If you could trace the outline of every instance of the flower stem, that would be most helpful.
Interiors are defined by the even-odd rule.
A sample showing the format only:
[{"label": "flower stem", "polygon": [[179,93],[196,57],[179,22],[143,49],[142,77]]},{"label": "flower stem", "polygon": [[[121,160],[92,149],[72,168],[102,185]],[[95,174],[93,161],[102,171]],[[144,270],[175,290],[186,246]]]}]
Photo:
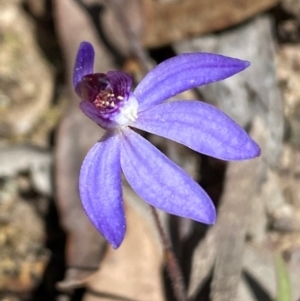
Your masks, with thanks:
[{"label": "flower stem", "polygon": [[151,212],[163,246],[164,250],[164,258],[167,269],[171,280],[171,284],[173,289],[174,295],[177,301],[187,301],[186,291],[181,270],[176,257],[169,240],[164,231],[157,212],[155,208],[150,205]]}]

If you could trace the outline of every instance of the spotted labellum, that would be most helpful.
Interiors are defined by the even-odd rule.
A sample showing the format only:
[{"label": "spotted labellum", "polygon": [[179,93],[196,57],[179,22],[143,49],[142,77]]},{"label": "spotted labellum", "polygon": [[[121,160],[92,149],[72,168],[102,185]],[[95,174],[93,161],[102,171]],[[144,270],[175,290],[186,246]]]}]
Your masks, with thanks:
[{"label": "spotted labellum", "polygon": [[211,53],[192,53],[182,54],[165,61],[148,73],[132,92],[132,77],[124,72],[112,71],[105,73],[94,73],[94,51],[91,43],[83,42],[79,48],[75,64],[73,80],[74,87],[81,100],[80,107],[84,113],[106,131],[105,135],[93,146],[86,156],[80,170],[79,189],[83,208],[93,224],[114,248],[118,248],[123,240],[126,232],[126,223],[123,202],[121,173],[123,172],[128,182],[137,194],[149,204],[169,213],[207,224],[214,224],[216,217],[215,207],[207,194],[190,176],[133,129],[138,129],[167,138],[182,144],[198,152],[223,160],[241,160],[253,158],[260,155],[260,148],[240,126],[216,107],[197,100],[179,100],[166,102],[169,98],[189,89],[225,79],[243,70],[249,66],[248,62]]}]

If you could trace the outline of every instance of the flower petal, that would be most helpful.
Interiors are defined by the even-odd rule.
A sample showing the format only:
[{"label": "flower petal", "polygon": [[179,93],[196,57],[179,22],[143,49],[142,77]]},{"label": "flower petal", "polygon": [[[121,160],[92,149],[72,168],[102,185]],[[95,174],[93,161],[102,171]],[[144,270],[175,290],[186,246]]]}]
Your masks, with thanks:
[{"label": "flower petal", "polygon": [[73,85],[75,89],[77,85],[85,75],[94,73],[93,72],[94,58],[94,51],[93,47],[90,43],[86,42],[82,42],[80,45],[77,55],[74,68],[73,79]]},{"label": "flower petal", "polygon": [[138,134],[133,131],[128,129],[123,133],[124,137],[121,141],[121,163],[122,169],[129,183],[132,187],[145,201],[158,208],[172,214],[188,218],[208,224],[215,223],[216,214],[214,206],[208,195],[194,180],[179,167],[170,160],[150,143]]},{"label": "flower petal", "polygon": [[109,242],[113,248],[118,248],[124,237],[126,229],[126,225],[122,195],[120,160],[120,149],[119,138],[116,134],[115,136],[110,136],[96,143],[88,153],[83,162],[80,173],[79,188],[82,204],[87,215],[93,224]]},{"label": "flower petal", "polygon": [[106,74],[109,79],[111,85],[115,95],[118,96],[128,97],[133,83],[132,77],[128,74],[124,72],[118,71],[110,71]]},{"label": "flower petal", "polygon": [[75,88],[75,90],[77,94],[80,98],[81,100],[93,102],[96,98],[98,94],[102,91],[106,90],[111,91],[111,87],[110,84],[109,79],[106,74],[100,73],[92,73],[94,74],[89,74],[84,76],[77,84]]},{"label": "flower petal", "polygon": [[243,70],[249,66],[249,62],[227,57],[221,55],[206,53],[188,53],[186,54],[182,54],[167,60],[160,64],[146,75],[144,79],[139,83],[134,92],[135,95],[139,102],[139,111],[142,111],[159,103],[177,94],[192,88],[224,79],[237,73]]},{"label": "flower petal", "polygon": [[92,103],[88,101],[81,101],[79,106],[83,113],[96,123],[101,126],[101,125],[103,121],[100,116],[99,111],[96,106]]},{"label": "flower petal", "polygon": [[175,102],[164,103],[154,107],[144,112],[140,112],[138,118],[131,126],[168,138],[185,145],[190,148],[198,152],[217,158],[225,160],[240,160],[252,158],[260,155],[260,148],[249,136],[245,131],[228,116],[214,106],[198,101],[173,101]]}]

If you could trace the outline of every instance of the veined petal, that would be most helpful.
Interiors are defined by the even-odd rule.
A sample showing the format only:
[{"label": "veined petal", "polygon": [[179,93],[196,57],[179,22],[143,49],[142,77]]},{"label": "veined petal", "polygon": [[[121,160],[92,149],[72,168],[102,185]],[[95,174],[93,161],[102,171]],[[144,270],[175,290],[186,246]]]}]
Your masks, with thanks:
[{"label": "veined petal", "polygon": [[109,81],[109,79],[106,74],[100,73],[95,73],[91,74],[88,74],[83,77],[78,83],[75,88],[75,90],[77,94],[80,98],[81,100],[93,102],[102,90],[103,91],[111,91],[111,87]]},{"label": "veined petal", "polygon": [[249,66],[249,62],[220,55],[208,53],[185,53],[164,61],[148,73],[135,89],[134,94],[139,102],[139,111],[142,111],[159,103],[177,94],[192,88],[224,79],[237,73],[243,70]]},{"label": "veined petal", "polygon": [[131,86],[132,88],[133,81],[132,77],[128,74],[124,72],[116,71],[110,71],[106,74],[109,79],[113,90],[115,95],[117,96],[121,96],[126,97],[130,94]]},{"label": "veined petal", "polygon": [[111,244],[113,248],[118,248],[124,237],[126,229],[126,224],[122,196],[120,160],[120,148],[119,137],[117,135],[107,137],[101,141],[97,142],[90,150],[85,158],[80,171],[79,190],[82,204],[87,215],[93,224]]},{"label": "veined petal", "polygon": [[150,204],[160,209],[172,214],[188,218],[208,224],[215,223],[216,214],[214,206],[208,195],[193,179],[144,138],[128,128],[123,134],[123,138],[121,141],[121,166],[127,180],[140,197]]},{"label": "veined petal", "polygon": [[73,79],[73,85],[75,89],[77,85],[85,75],[94,73],[93,72],[94,58],[94,51],[93,47],[90,43],[86,42],[82,42],[80,45],[77,55],[74,68]]},{"label": "veined petal", "polygon": [[166,103],[161,104],[150,109],[139,113],[138,118],[131,126],[168,138],[185,145],[190,148],[198,152],[217,158],[225,160],[240,160],[249,159],[260,155],[260,148],[249,136],[245,131],[228,116],[214,106],[198,101],[183,101],[185,100]]}]

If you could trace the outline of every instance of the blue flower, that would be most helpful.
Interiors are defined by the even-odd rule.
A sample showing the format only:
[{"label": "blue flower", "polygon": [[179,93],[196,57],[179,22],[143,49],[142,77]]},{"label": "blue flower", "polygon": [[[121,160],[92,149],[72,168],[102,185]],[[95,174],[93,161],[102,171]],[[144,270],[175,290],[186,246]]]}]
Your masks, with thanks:
[{"label": "blue flower", "polygon": [[211,200],[204,190],[185,172],[170,160],[149,142],[131,128],[139,129],[162,136],[180,143],[198,152],[224,160],[242,160],[259,156],[260,149],[244,130],[225,114],[213,106],[197,100],[181,100],[169,102],[164,101],[177,94],[192,88],[224,79],[247,68],[249,62],[210,53],[194,53],[182,54],[165,61],[148,73],[131,93],[132,79],[128,74],[117,71],[111,71],[107,73],[93,73],[94,51],[91,44],[84,42],[80,46],[76,60],[73,79],[74,88],[81,99],[80,107],[83,112],[107,132],[91,149],[85,158],[80,171],[79,188],[81,200],[85,211],[90,220],[114,248],[118,248],[123,240],[126,229],[126,223],[123,203],[121,173],[123,172],[128,182],[138,195],[148,203],[166,212],[208,224],[214,224],[216,217],[215,208]]}]

